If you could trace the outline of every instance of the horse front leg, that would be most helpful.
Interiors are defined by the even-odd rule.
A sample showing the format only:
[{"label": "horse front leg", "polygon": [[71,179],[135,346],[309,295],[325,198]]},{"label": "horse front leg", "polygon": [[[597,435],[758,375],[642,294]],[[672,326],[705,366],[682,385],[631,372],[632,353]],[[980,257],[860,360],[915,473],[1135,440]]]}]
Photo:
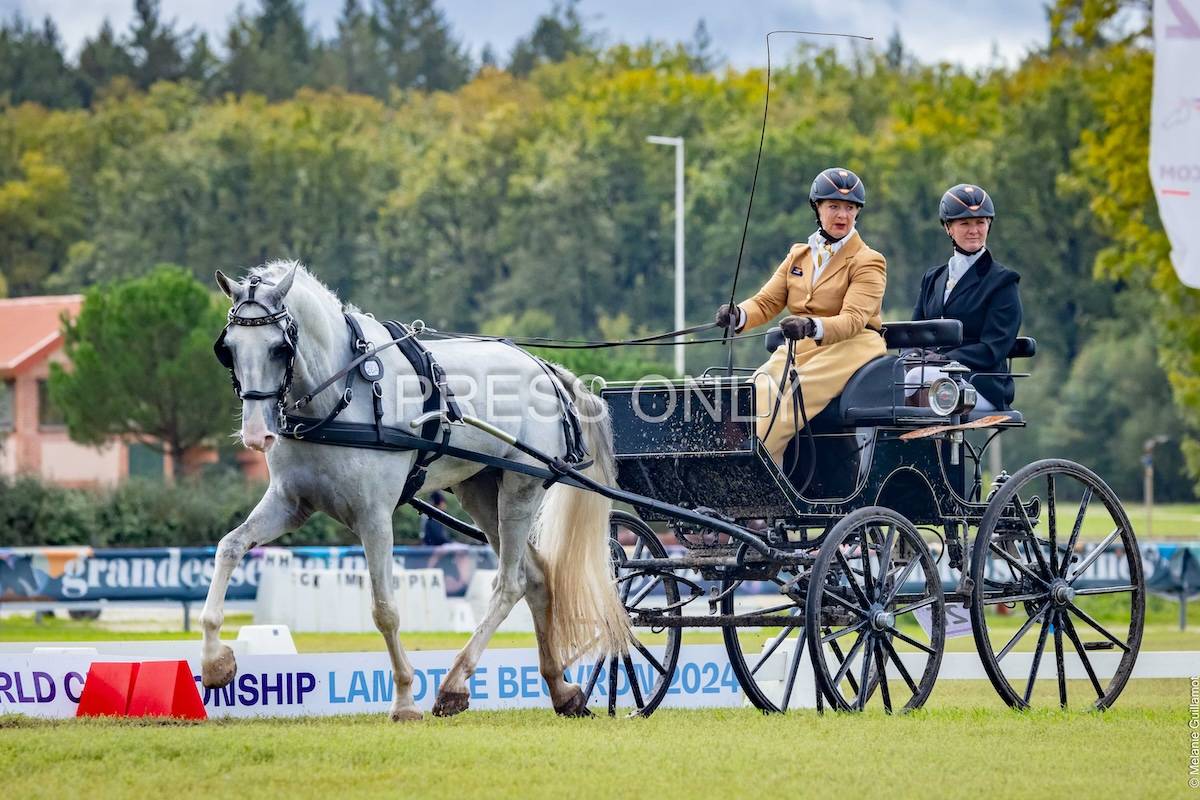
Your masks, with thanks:
[{"label": "horse front leg", "polygon": [[394,696],[390,711],[391,721],[419,721],[424,716],[414,702],[412,687],[415,673],[400,641],[399,633],[400,615],[394,594],[393,577],[394,562],[393,553],[394,536],[391,514],[386,511],[373,520],[356,525],[356,531],[363,544],[371,585],[373,619],[385,642],[393,668]]},{"label": "horse front leg", "polygon": [[236,674],[236,662],[232,649],[220,643],[220,629],[223,623],[225,594],[233,570],[249,549],[266,544],[301,524],[307,515],[301,514],[274,489],[268,488],[267,492],[250,514],[244,523],[228,533],[220,540],[215,559],[215,569],[200,619],[203,628],[202,673],[203,685],[208,688],[218,688],[228,685]]}]

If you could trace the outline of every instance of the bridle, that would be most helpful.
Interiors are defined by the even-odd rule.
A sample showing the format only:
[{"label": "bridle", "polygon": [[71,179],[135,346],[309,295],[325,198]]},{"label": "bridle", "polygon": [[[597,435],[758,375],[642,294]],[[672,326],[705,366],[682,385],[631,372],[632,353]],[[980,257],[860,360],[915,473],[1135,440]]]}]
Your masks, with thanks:
[{"label": "bridle", "polygon": [[[359,322],[350,313],[342,312],[350,333],[352,348],[351,361],[288,406],[285,399],[292,387],[299,335],[298,326],[285,304],[274,310],[254,297],[259,285],[274,286],[271,282],[256,275],[249,278],[247,296],[228,311],[227,323],[212,347],[217,359],[230,373],[233,389],[241,400],[275,400],[279,433],[299,440],[331,423],[351,404],[354,395],[353,384],[358,376],[370,384],[377,426],[382,424],[383,411],[382,392],[383,365],[378,354],[389,347],[400,345],[423,331],[424,323],[417,319],[411,327],[398,324],[395,338],[377,346],[367,339]],[[235,372],[233,355],[225,341],[231,326],[259,327],[283,323],[285,372],[283,380],[274,391],[244,390]],[[289,413],[303,409],[318,395],[344,378],[342,390],[331,411],[322,420],[296,419],[289,420]],[[256,305],[267,313],[260,317],[246,317],[241,310],[248,305]]]},{"label": "bridle", "polygon": [[[248,292],[246,297],[230,309],[227,316],[227,323],[212,347],[218,360],[230,373],[233,388],[240,400],[275,400],[280,420],[284,414],[285,398],[292,385],[299,332],[294,319],[284,304],[274,310],[254,297],[260,285],[274,286],[260,276],[251,276],[248,280]],[[233,355],[225,341],[231,326],[260,327],[283,322],[285,371],[283,380],[274,391],[244,390],[235,372]],[[256,317],[243,316],[242,310],[248,306],[256,306],[267,312],[264,316]]]}]

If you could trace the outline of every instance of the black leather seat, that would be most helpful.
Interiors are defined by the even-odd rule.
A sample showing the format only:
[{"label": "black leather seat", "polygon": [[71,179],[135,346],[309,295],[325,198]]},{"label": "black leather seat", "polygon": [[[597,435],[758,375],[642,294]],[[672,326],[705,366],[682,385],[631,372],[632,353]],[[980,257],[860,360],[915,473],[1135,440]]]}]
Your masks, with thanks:
[{"label": "black leather seat", "polygon": [[[906,366],[897,355],[885,354],[869,362],[853,374],[839,396],[809,422],[815,434],[862,426],[891,424],[897,415],[908,419],[928,417],[933,422],[943,419],[926,407],[906,407],[904,382]],[[962,325],[959,320],[939,319],[935,320],[889,323],[884,330],[886,348],[892,350],[958,346],[962,340]],[[1036,352],[1036,339],[1018,336],[1008,358],[1031,358]],[[786,341],[778,327],[767,330],[766,343],[768,351],[772,352]],[[1021,412],[1009,409],[1002,412],[969,412],[968,421],[1004,412],[1017,422],[1024,421]]]}]

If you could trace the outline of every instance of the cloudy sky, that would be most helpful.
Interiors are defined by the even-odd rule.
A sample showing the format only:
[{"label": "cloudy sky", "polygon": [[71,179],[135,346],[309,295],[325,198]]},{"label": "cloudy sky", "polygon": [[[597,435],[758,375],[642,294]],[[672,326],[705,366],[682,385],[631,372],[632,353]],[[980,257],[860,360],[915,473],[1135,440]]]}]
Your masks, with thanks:
[{"label": "cloudy sky", "polygon": [[[1044,0],[843,0],[835,3],[805,0],[582,0],[579,9],[592,26],[605,32],[607,42],[658,39],[677,41],[689,38],[699,18],[704,17],[717,49],[738,67],[764,63],[764,33],[779,27],[873,35],[881,47],[895,27],[899,29],[907,47],[924,61],[951,61],[970,67],[985,65],[997,57],[1010,65],[1046,39]],[[551,6],[551,0],[439,0],[457,34],[476,55],[488,42],[500,53],[506,53],[516,39],[529,31],[536,17]],[[133,0],[0,0],[0,10],[6,18],[18,12],[28,17],[53,16],[72,53],[108,18],[118,30],[125,30],[132,15]],[[239,4],[254,9],[258,0],[163,0],[164,16],[209,33],[217,42]],[[325,36],[330,35],[343,0],[306,0],[306,14],[311,25]]]}]

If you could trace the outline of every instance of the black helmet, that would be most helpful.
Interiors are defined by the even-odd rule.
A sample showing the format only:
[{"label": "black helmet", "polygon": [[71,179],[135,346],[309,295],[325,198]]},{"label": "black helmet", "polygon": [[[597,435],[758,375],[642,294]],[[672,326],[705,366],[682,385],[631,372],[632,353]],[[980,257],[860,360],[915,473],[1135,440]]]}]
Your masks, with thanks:
[{"label": "black helmet", "polygon": [[988,193],[980,187],[969,184],[958,184],[945,192],[941,199],[939,207],[939,220],[944,224],[952,220],[970,218],[995,218],[995,213],[993,203]]},{"label": "black helmet", "polygon": [[821,172],[813,181],[809,194],[810,204],[815,211],[817,202],[821,200],[847,200],[856,204],[861,207],[865,205],[865,189],[864,185],[857,175],[848,169],[837,167],[832,167]]}]

